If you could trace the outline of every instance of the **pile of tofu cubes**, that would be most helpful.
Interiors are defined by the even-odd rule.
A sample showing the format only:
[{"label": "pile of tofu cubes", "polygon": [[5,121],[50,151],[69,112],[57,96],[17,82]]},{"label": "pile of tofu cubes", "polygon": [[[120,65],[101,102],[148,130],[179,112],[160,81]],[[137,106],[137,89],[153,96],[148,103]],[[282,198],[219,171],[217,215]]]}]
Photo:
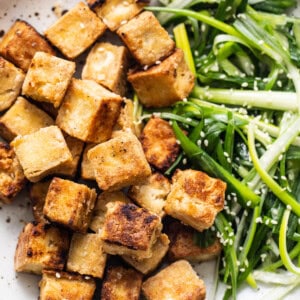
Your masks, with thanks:
[{"label": "pile of tofu cubes", "polygon": [[[206,249],[194,243],[194,235],[212,226],[217,213],[223,209],[226,184],[199,171],[189,169],[176,171],[171,180],[163,175],[179,155],[180,147],[169,123],[158,117],[151,118],[140,133],[133,116],[133,102],[128,97],[131,85],[144,107],[166,107],[187,97],[193,87],[194,78],[185,62],[182,50],[175,48],[174,42],[152,13],[143,9],[147,1],[128,0],[90,1],[86,4],[80,2],[60,18],[41,35],[25,21],[17,20],[0,42],[0,135],[6,142],[0,143],[0,199],[8,204],[28,183],[35,221],[28,223],[20,234],[15,254],[15,271],[43,275],[40,284],[40,299],[93,299],[99,279],[101,288],[97,299],[139,299],[141,292],[149,300],[176,299],[205,299],[205,285],[192,268],[191,263],[210,259],[220,254],[221,248],[218,239]],[[87,54],[81,74],[75,78],[76,64],[74,60],[82,53]],[[104,36],[109,31],[120,38],[120,43],[113,43]],[[169,265],[159,271],[162,262]]]}]

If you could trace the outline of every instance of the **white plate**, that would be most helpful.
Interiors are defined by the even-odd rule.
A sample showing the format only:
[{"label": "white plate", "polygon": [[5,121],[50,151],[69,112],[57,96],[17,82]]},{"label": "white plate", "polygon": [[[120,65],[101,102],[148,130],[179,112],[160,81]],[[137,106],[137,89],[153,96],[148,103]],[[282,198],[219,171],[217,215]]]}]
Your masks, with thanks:
[{"label": "white plate", "polygon": [[[38,288],[39,276],[27,274],[18,274],[14,272],[13,261],[17,238],[25,223],[33,219],[30,206],[29,200],[24,191],[11,205],[4,205],[0,203],[0,300],[9,299],[28,300],[37,299],[39,294]],[[52,9],[53,7],[58,6],[63,10],[71,8],[78,0],[51,1],[31,0],[0,0],[0,30],[6,31],[17,18],[23,19],[27,21],[37,29],[41,34],[51,24],[57,19]],[[207,299],[210,300],[222,299],[219,295],[214,299],[212,296],[214,290],[213,281],[215,262],[206,263],[200,264],[195,267],[199,275],[205,280],[207,287]],[[259,291],[253,291],[248,287],[244,287],[240,292],[238,298],[242,300],[253,299],[267,299],[269,291],[275,288],[271,286],[260,286]],[[294,300],[300,299],[300,288],[284,299]],[[297,13],[300,16],[300,6]],[[274,298],[269,299],[274,300]]]}]

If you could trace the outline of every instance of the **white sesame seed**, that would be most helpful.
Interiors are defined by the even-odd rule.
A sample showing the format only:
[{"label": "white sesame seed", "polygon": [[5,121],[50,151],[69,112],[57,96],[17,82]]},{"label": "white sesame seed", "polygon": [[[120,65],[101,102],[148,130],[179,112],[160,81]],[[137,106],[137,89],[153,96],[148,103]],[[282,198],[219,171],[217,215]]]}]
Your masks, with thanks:
[{"label": "white sesame seed", "polygon": [[123,20],[119,23],[122,25],[126,24],[127,22],[127,20]]},{"label": "white sesame seed", "polygon": [[257,217],[255,221],[257,223],[262,223],[262,218],[261,217]]},{"label": "white sesame seed", "polygon": [[288,209],[286,210],[291,210],[293,208],[289,205],[288,204],[286,208]]},{"label": "white sesame seed", "polygon": [[243,87],[248,87],[248,83],[246,82],[244,82],[240,85]]},{"label": "white sesame seed", "polygon": [[162,62],[159,60],[158,60],[154,63],[157,65],[158,65]]},{"label": "white sesame seed", "polygon": [[188,122],[192,122],[192,119],[188,117],[189,118],[186,118],[187,123]]},{"label": "white sesame seed", "polygon": [[185,166],[187,163],[187,159],[185,158],[183,158],[182,162]]},{"label": "white sesame seed", "polygon": [[148,64],[147,66],[146,64],[143,68],[145,71],[149,68]]},{"label": "white sesame seed", "polygon": [[61,274],[57,272],[55,274],[56,278],[61,278]]},{"label": "white sesame seed", "polygon": [[200,139],[198,141],[197,139],[197,144],[200,148],[202,141],[201,139]]},{"label": "white sesame seed", "polygon": [[209,142],[206,138],[204,141],[204,145],[207,147],[209,144]]},{"label": "white sesame seed", "polygon": [[183,98],[182,100],[183,102],[187,102],[189,100],[187,98]]},{"label": "white sesame seed", "polygon": [[246,205],[249,207],[251,206],[251,201],[249,201],[251,200],[247,201]]},{"label": "white sesame seed", "polygon": [[176,143],[179,145],[182,143],[178,140],[176,140]]}]

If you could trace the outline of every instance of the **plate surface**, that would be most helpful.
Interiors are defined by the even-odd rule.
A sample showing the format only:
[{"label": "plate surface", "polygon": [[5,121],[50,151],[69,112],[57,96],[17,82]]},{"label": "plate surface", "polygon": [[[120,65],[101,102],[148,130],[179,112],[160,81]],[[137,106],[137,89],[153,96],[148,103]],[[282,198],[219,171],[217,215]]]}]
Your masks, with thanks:
[{"label": "plate surface", "polygon": [[[8,299],[29,300],[37,299],[39,294],[38,288],[39,276],[27,274],[18,274],[14,272],[13,263],[14,253],[18,236],[25,223],[33,219],[29,200],[25,191],[10,205],[4,205],[0,203],[0,300]],[[53,11],[55,6],[57,10],[63,11],[70,8],[79,1],[75,0],[54,1],[26,0],[0,0],[0,32],[5,32],[17,18],[24,19],[32,25],[41,33],[58,18]],[[212,296],[214,288],[213,281],[213,276],[216,262],[210,262],[197,265],[195,268],[200,276],[205,280],[207,287],[207,300],[215,300],[222,299],[220,295],[213,298]],[[271,291],[277,291],[271,286],[260,286],[259,291],[254,291],[245,286],[240,292],[238,298],[242,300],[253,299],[266,299]],[[300,299],[300,287],[284,299],[293,300]],[[300,16],[300,6],[294,13]],[[273,300],[276,298],[269,298]]]}]

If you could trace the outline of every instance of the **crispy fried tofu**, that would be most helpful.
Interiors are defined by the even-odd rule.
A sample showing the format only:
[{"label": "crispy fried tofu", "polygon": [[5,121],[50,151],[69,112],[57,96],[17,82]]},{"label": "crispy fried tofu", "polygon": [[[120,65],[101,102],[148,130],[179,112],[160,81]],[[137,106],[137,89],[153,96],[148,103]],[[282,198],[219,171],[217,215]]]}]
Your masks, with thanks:
[{"label": "crispy fried tofu", "polygon": [[120,0],[109,0],[105,1],[99,0],[89,0],[87,1],[90,6],[103,21],[111,31],[115,31],[123,24],[127,22],[139,13],[143,8],[149,1],[145,0],[126,0],[128,1]]},{"label": "crispy fried tofu", "polygon": [[75,70],[75,63],[52,55],[44,52],[36,52],[32,60],[24,81],[22,89],[22,94],[32,98],[37,101],[52,103],[54,107],[59,107],[62,101]]},{"label": "crispy fried tofu", "polygon": [[82,79],[86,79],[93,80],[107,88],[113,92],[122,96],[124,96],[126,92],[127,88],[127,73],[129,65],[129,61],[128,50],[123,46],[119,46],[106,42],[102,42],[96,44],[91,50],[88,55],[82,73]]},{"label": "crispy fried tofu", "polygon": [[48,126],[50,127],[45,127],[31,134],[16,137],[11,143],[14,149],[26,176],[31,182],[37,182],[47,175],[52,173],[56,168],[62,164],[72,160],[72,156],[68,148],[62,133],[60,129],[56,126]]},{"label": "crispy fried tofu", "polygon": [[165,212],[175,218],[180,220],[184,223],[191,226],[197,230],[202,231],[212,226],[218,212],[222,210],[224,206],[226,183],[219,179],[213,178],[200,171],[188,169],[183,171],[179,170],[173,175],[172,180],[171,192],[168,195],[165,206]]},{"label": "crispy fried tofu", "polygon": [[143,208],[140,208],[133,204],[128,204],[120,202],[116,202],[107,204],[107,212],[105,217],[105,221],[101,235],[104,242],[104,251],[110,254],[125,255],[131,256],[137,259],[142,259],[151,257],[152,253],[152,246],[160,235],[162,224],[160,218],[156,215]]},{"label": "crispy fried tofu", "polygon": [[109,203],[116,202],[116,201],[126,203],[130,203],[130,199],[121,191],[115,191],[113,192],[103,192],[98,196],[93,212],[92,217],[89,228],[93,231],[99,233],[102,229],[104,224],[106,212],[107,212],[107,207],[105,206]]},{"label": "crispy fried tofu", "polygon": [[152,255],[150,258],[146,258],[141,260],[137,260],[129,256],[123,255],[122,258],[129,264],[139,271],[144,274],[147,274],[151,272],[156,269],[161,262],[162,260],[165,256],[168,250],[170,241],[169,240],[167,235],[162,233],[155,243],[152,248]]},{"label": "crispy fried tofu", "polygon": [[210,260],[216,258],[220,253],[222,249],[220,241],[216,238],[214,242],[209,246],[205,248],[200,246],[196,244],[195,239],[196,230],[189,226],[186,226],[178,221],[174,221],[169,224],[166,229],[166,232],[170,240],[170,245],[168,253],[168,257],[171,261],[175,261],[181,259],[185,259],[191,262],[200,262]]},{"label": "crispy fried tofu", "polygon": [[97,15],[92,11],[89,8],[85,3],[80,2],[60,18],[50,27],[45,31],[45,35],[53,45],[57,47],[68,59],[73,59],[83,52],[96,41],[96,39],[102,35],[106,29],[105,25]]},{"label": "crispy fried tofu", "polygon": [[174,41],[170,37],[168,33],[160,24],[152,12],[146,11],[141,13],[120,27],[117,31],[117,33],[131,52],[132,56],[137,60],[139,64],[146,66],[150,66],[158,63],[173,52],[175,45]]},{"label": "crispy fried tofu", "polygon": [[108,140],[111,136],[113,127],[120,113],[122,98],[118,95],[109,91],[95,82],[90,80],[86,80],[72,79],[72,80],[58,113],[56,124],[63,130],[70,135],[86,142],[95,143],[99,143]]},{"label": "crispy fried tofu", "polygon": [[0,112],[10,107],[14,102],[17,98],[21,91],[21,89],[25,76],[22,70],[16,67],[11,63],[6,60],[0,56]]},{"label": "crispy fried tofu", "polygon": [[44,127],[50,126],[54,124],[54,120],[46,113],[24,98],[22,97],[18,97],[15,103],[7,110],[5,114],[1,116],[0,121],[0,136],[6,140],[11,141],[19,135],[21,136],[33,133]]},{"label": "crispy fried tofu", "polygon": [[44,215],[51,221],[62,225],[72,230],[85,233],[87,229],[91,218],[91,214],[95,204],[96,196],[95,190],[88,187],[86,185],[55,177],[52,180],[48,190],[43,211]]},{"label": "crispy fried tofu", "polygon": [[82,155],[81,166],[80,171],[80,175],[82,179],[89,180],[96,180],[94,169],[91,162],[90,161],[87,156],[88,151],[92,148],[96,146],[96,144],[86,144]]},{"label": "crispy fried tofu", "polygon": [[142,286],[142,290],[147,300],[160,300],[164,299],[181,300],[204,300],[206,295],[206,289],[203,280],[201,280],[188,262],[184,260],[179,260],[165,268],[155,275],[149,278],[144,282]]},{"label": "crispy fried tofu", "polygon": [[26,72],[28,69],[32,59],[36,52],[40,51],[55,55],[55,53],[51,46],[48,43],[31,25],[26,22],[21,20],[17,20],[8,31],[3,38],[0,43],[0,54],[6,59],[21,69]]},{"label": "crispy fried tofu", "polygon": [[107,258],[107,254],[103,252],[103,242],[99,234],[87,233],[88,234],[74,233],[72,237],[68,258],[66,269],[71,272],[76,272],[82,275],[89,275],[98,278],[102,278],[103,276]]},{"label": "crispy fried tofu", "polygon": [[94,279],[84,276],[77,275],[64,272],[58,272],[54,271],[44,270],[43,272],[43,276],[39,284],[40,289],[40,293],[39,300],[60,300],[64,299],[69,300],[73,300],[77,299],[84,300],[92,300],[96,289],[96,284]]},{"label": "crispy fried tofu", "polygon": [[170,191],[171,185],[168,179],[160,173],[156,172],[150,176],[144,184],[131,186],[128,191],[128,196],[136,203],[140,206],[145,208],[161,217],[163,217],[165,213],[163,208],[164,208],[166,198]]},{"label": "crispy fried tofu", "polygon": [[185,61],[183,51],[180,49],[176,49],[176,51],[171,55],[159,64],[152,67],[146,70],[131,72],[128,76],[128,80],[132,85],[141,103],[147,107],[164,107],[169,106],[187,97],[192,90],[194,85],[194,76],[189,69]]},{"label": "crispy fried tofu", "polygon": [[144,181],[147,177],[151,175],[151,170],[149,165],[146,160],[142,147],[136,136],[132,133],[128,132],[124,132],[120,135],[110,140],[100,144],[89,150],[87,155],[89,160],[90,160],[94,169],[96,180],[101,190],[117,190],[130,185],[139,184]]},{"label": "crispy fried tofu", "polygon": [[126,268],[122,266],[110,266],[107,271],[105,278],[102,285],[101,296],[101,300],[139,300],[140,296],[142,281],[142,274],[131,268]]},{"label": "crispy fried tofu", "polygon": [[49,186],[51,182],[51,180],[43,181],[31,184],[29,191],[29,196],[32,206],[32,210],[34,218],[37,222],[47,222],[47,219],[44,217],[43,210],[44,205]]},{"label": "crispy fried tofu", "polygon": [[15,154],[14,150],[6,143],[0,142],[0,201],[7,203],[11,203],[14,198],[22,189],[25,185],[26,181],[23,171],[18,159]]},{"label": "crispy fried tofu", "polygon": [[33,222],[26,224],[19,236],[14,259],[15,269],[16,272],[26,272],[38,274],[41,274],[42,270],[45,269],[62,270],[64,266],[69,245],[69,236],[67,232],[49,224]]},{"label": "crispy fried tofu", "polygon": [[75,177],[75,176],[77,172],[77,168],[83,150],[84,144],[82,141],[66,134],[64,134],[65,140],[68,147],[72,156],[72,160],[62,164],[53,171],[53,173],[61,175],[63,175],[71,177]]},{"label": "crispy fried tofu", "polygon": [[176,137],[174,133],[170,124],[166,121],[162,119],[157,117],[152,117],[148,122],[143,129],[140,139],[148,162],[155,167],[160,170],[165,171],[171,166],[176,159],[179,154],[180,150],[180,146],[177,142]]}]

